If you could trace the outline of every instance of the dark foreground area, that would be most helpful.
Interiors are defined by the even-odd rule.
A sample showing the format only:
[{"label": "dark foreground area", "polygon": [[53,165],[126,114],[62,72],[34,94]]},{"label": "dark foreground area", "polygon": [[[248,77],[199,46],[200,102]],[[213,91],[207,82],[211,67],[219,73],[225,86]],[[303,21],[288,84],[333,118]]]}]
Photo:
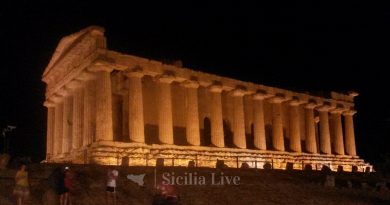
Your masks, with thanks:
[{"label": "dark foreground area", "polygon": [[[163,181],[182,184],[173,186],[175,191],[180,199],[180,204],[187,205],[200,205],[213,204],[217,205],[234,204],[325,204],[390,204],[389,182],[373,174],[355,173],[329,173],[314,171],[255,170],[251,169],[218,169],[204,168],[166,167],[156,169],[152,167],[115,167],[119,172],[117,193],[118,197],[118,205],[135,205],[152,204],[157,194],[155,187]],[[75,174],[73,196],[73,205],[105,205],[105,191],[107,166],[89,165],[69,165]],[[27,204],[31,205],[46,204],[57,204],[57,196],[49,188],[47,179],[55,167],[66,167],[61,164],[35,164],[29,166],[29,175],[31,195]],[[15,169],[0,170],[0,205],[10,205],[15,203],[12,193],[14,183]],[[135,176],[145,174],[143,186],[133,181],[131,176]],[[334,177],[334,181],[329,183],[329,179]],[[236,181],[232,180],[236,177]]]}]

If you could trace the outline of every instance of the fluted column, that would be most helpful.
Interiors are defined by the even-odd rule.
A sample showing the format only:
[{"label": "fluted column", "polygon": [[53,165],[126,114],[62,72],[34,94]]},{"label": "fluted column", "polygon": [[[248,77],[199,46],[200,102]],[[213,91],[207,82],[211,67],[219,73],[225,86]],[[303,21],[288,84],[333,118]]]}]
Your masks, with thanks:
[{"label": "fluted column", "polygon": [[291,100],[293,101],[289,102],[289,123],[290,143],[289,145],[291,150],[295,152],[300,152],[302,151],[301,144],[301,138],[300,123],[299,125],[300,120],[299,115],[299,111],[298,109],[300,104],[302,104],[302,102],[297,100]]},{"label": "fluted column", "polygon": [[[131,142],[136,142],[143,143],[145,142],[144,129],[143,103],[142,84],[142,77],[145,75],[140,71],[135,71],[131,72],[127,72],[129,92],[128,95],[128,102],[129,118],[128,116],[129,137]],[[170,99],[170,89],[168,94]]]},{"label": "fluted column", "polygon": [[173,76],[162,76],[158,78],[159,96],[158,112],[159,132],[159,141],[164,144],[174,144],[173,135],[173,129],[172,108],[171,83],[173,82],[174,78]]},{"label": "fluted column", "polygon": [[70,150],[72,142],[72,136],[71,138],[72,132],[72,116],[73,112],[72,103],[72,96],[68,93],[64,95],[63,112],[63,126],[62,145],[62,153],[64,153],[66,154],[70,152]]},{"label": "fluted column", "polygon": [[343,111],[344,118],[344,122],[345,138],[345,142],[346,154],[353,156],[356,156],[356,152],[355,137],[354,130],[353,115],[357,112],[354,110],[349,110],[344,112]]},{"label": "fluted column", "polygon": [[53,147],[55,126],[55,104],[51,102],[48,101],[43,104],[47,107],[47,129],[46,148],[46,159],[49,160],[52,156],[54,154],[53,150],[54,151]]},{"label": "fluted column", "polygon": [[325,105],[318,108],[316,109],[319,111],[320,123],[320,152],[326,154],[331,154],[331,145],[330,136],[329,117],[329,112],[330,106]]},{"label": "fluted column", "polygon": [[89,79],[84,82],[84,99],[83,106],[84,104],[83,111],[83,140],[82,144],[84,147],[87,146],[92,143],[95,135],[96,123],[96,91],[95,82],[93,79]]},{"label": "fluted column", "polygon": [[73,122],[72,129],[72,144],[71,148],[72,150],[80,148],[82,144],[83,138],[82,132],[83,130],[83,126],[82,128],[83,122],[83,98],[84,94],[81,81],[73,81],[67,86],[72,89],[73,95],[73,117],[72,124]]},{"label": "fluted column", "polygon": [[214,85],[210,86],[209,90],[211,93],[211,144],[217,147],[224,147],[224,133],[223,129],[222,108],[222,101],[221,97],[222,87],[221,85]]},{"label": "fluted column", "polygon": [[310,153],[317,153],[317,147],[315,131],[314,111],[314,109],[316,106],[316,104],[312,103],[310,103],[305,105],[305,119],[306,137],[305,141],[306,147],[306,151]]},{"label": "fluted column", "polygon": [[285,150],[284,143],[283,129],[282,118],[282,103],[284,99],[281,97],[272,97],[270,103],[271,101],[272,107],[272,144],[274,149],[278,151],[283,151]]},{"label": "fluted column", "polygon": [[96,111],[97,109],[96,116],[96,141],[113,141],[113,131],[112,108],[112,98],[111,83],[110,70],[104,70],[96,72],[97,79],[96,77]]},{"label": "fluted column", "polygon": [[129,108],[129,94],[128,90],[127,90],[122,93],[122,133],[123,139],[129,139],[130,141],[129,131],[130,133],[129,124],[129,117],[130,113]]},{"label": "fluted column", "polygon": [[264,102],[265,94],[260,93],[256,93],[253,97],[254,103],[253,102],[254,112],[253,119],[254,139],[254,146],[258,149],[262,150],[266,150],[267,149],[266,144],[265,127],[264,120]]},{"label": "fluted column", "polygon": [[191,145],[194,145],[199,146],[200,144],[200,136],[199,121],[198,100],[198,91],[199,83],[195,81],[186,81],[183,85],[186,89],[186,135],[187,143]]},{"label": "fluted column", "polygon": [[333,141],[334,148],[334,152],[339,155],[344,155],[344,149],[343,134],[342,127],[341,114],[343,110],[341,109],[331,110],[332,122],[334,134],[334,143]]},{"label": "fluted column", "polygon": [[243,97],[245,93],[245,91],[241,89],[235,89],[232,94],[233,96],[233,142],[236,147],[245,149],[246,147],[245,123],[244,122],[244,112]]},{"label": "fluted column", "polygon": [[53,149],[54,147],[53,154],[56,155],[61,154],[62,152],[62,143],[63,125],[63,102],[59,101],[57,101],[55,107],[55,111],[54,118],[55,116],[54,129],[54,134]]}]

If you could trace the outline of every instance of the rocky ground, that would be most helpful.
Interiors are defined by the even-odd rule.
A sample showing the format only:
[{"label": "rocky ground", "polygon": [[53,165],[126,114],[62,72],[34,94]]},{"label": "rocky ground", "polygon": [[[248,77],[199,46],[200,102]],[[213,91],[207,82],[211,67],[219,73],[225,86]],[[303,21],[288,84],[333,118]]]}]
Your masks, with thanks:
[{"label": "rocky ground", "polygon": [[[335,177],[335,187],[325,187],[324,182],[327,174],[311,171],[296,171],[235,169],[181,168],[161,168],[157,170],[151,167],[115,167],[119,170],[120,176],[118,182],[118,205],[132,205],[151,204],[155,193],[155,175],[158,181],[162,180],[162,174],[171,174],[168,178],[171,183],[173,174],[178,182],[183,184],[186,175],[188,184],[191,172],[192,184],[197,180],[198,185],[183,185],[175,186],[176,191],[180,197],[181,204],[187,205],[226,204],[326,204],[390,204],[390,193],[386,187],[378,188],[377,183],[385,180],[373,175],[362,174],[332,173]],[[96,205],[105,204],[105,184],[107,167],[103,166],[91,165],[86,166],[82,165],[76,166],[70,166],[75,174],[75,189],[73,193],[74,201],[73,205]],[[56,204],[56,196],[48,188],[47,178],[56,166],[64,167],[66,165],[50,165],[37,164],[29,166],[31,190],[31,196],[27,204],[33,205],[44,204]],[[15,169],[0,170],[0,205],[7,205],[14,204],[14,199],[11,194],[14,183]],[[127,178],[129,174],[146,174],[144,180],[145,184],[141,186]],[[229,179],[235,176],[240,177],[236,186],[231,180],[229,185],[227,185]],[[205,179],[205,185],[199,185],[201,176]],[[221,175],[224,180],[225,185],[215,185],[221,182]],[[214,173],[214,181],[212,181],[212,173]]]}]

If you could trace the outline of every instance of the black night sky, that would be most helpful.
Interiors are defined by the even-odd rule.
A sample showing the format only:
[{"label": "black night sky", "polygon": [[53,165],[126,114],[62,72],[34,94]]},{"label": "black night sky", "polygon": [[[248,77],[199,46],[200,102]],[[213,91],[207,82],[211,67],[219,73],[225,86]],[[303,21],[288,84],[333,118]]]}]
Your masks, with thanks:
[{"label": "black night sky", "polygon": [[360,93],[356,100],[355,126],[358,154],[363,158],[374,163],[379,162],[382,154],[390,151],[390,110],[389,87],[390,77],[387,73],[390,66],[389,56],[390,42],[390,3],[371,1],[354,1],[350,3],[322,1],[306,2],[302,1],[283,3],[279,1],[260,1],[265,3],[200,3],[150,3],[141,4],[132,2],[121,4],[110,1],[102,3],[95,1],[93,3],[71,2],[52,4],[42,4],[29,2],[2,3],[0,9],[0,39],[1,43],[0,80],[1,95],[0,122],[1,129],[8,125],[18,126],[15,130],[6,134],[10,140],[10,151],[13,156],[32,156],[32,160],[39,161],[44,158],[46,128],[46,111],[43,106],[45,86],[40,77],[61,37],[68,35],[90,25],[99,25],[106,28],[106,35],[109,49],[152,59],[181,59],[186,67],[252,82],[300,91],[344,91],[354,90]]}]

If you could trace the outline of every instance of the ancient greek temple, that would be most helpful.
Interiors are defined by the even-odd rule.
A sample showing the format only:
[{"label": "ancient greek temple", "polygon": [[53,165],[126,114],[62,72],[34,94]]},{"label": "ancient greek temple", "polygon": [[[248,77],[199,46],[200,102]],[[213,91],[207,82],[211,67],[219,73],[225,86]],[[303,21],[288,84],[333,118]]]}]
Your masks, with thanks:
[{"label": "ancient greek temple", "polygon": [[92,26],[62,38],[43,74],[42,80],[47,84],[44,104],[47,108],[47,141],[46,162],[92,163],[110,165],[139,166],[155,166],[159,164],[166,166],[184,166],[215,167],[218,160],[229,167],[240,167],[244,166],[262,169],[267,163],[275,169],[303,169],[308,166],[318,170],[326,166],[335,171],[341,168],[345,171],[370,171],[373,167],[357,156],[355,141],[353,116],[356,112],[354,108],[354,97],[358,94],[353,92],[346,94],[331,92],[323,96],[312,95],[238,80],[197,71],[185,68],[179,63],[165,63],[117,52],[107,49],[103,28]]}]

